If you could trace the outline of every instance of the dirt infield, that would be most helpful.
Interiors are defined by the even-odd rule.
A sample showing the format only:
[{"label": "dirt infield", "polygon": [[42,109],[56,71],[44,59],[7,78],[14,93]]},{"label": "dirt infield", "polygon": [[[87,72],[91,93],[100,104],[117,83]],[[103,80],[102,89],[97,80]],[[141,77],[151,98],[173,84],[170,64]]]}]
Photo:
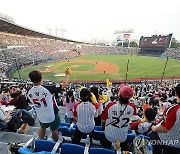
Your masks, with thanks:
[{"label": "dirt infield", "polygon": [[52,67],[46,69],[41,72],[55,72],[60,70],[57,70],[58,67],[64,64],[69,63],[69,64],[74,63],[72,64],[76,63],[76,67],[74,64],[72,67],[72,71],[73,69],[73,68],[78,67],[78,63],[81,64],[79,63],[91,64],[95,64],[95,66],[93,70],[84,71],[82,72],[83,74],[96,73],[105,73],[107,74],[118,73],[120,68],[118,68],[120,67],[116,65],[108,62],[99,61],[95,60],[70,60],[67,62],[60,62],[59,65]]}]

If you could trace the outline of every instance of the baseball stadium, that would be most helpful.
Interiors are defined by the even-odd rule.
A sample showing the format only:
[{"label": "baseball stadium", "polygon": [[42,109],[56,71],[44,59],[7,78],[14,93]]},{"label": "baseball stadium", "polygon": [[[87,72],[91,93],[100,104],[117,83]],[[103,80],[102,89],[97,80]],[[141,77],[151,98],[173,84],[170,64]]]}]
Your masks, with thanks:
[{"label": "baseball stadium", "polygon": [[[180,44],[174,37],[173,30],[163,34],[141,35],[137,40],[130,40],[136,29],[122,29],[114,31],[115,44],[107,43],[96,43],[71,39],[58,36],[58,27],[55,33],[47,33],[16,23],[13,17],[0,12],[0,154],[100,154],[167,154],[169,153],[176,154],[180,153]],[[62,35],[65,30],[61,29]]]}]

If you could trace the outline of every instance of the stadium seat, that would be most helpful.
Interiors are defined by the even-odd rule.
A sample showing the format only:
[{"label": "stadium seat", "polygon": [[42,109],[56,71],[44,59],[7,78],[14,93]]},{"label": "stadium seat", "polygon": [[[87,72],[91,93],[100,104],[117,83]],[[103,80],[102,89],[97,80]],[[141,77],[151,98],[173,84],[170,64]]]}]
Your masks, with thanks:
[{"label": "stadium seat", "polygon": [[102,126],[95,126],[94,130],[101,131],[102,131]]},{"label": "stadium seat", "polygon": [[44,151],[51,152],[51,151],[53,148],[55,144],[55,142],[54,141],[46,140],[39,140],[39,139],[35,141],[35,152],[39,152]]},{"label": "stadium seat", "polygon": [[89,153],[90,154],[115,154],[115,152],[111,150],[102,148],[90,148]]},{"label": "stadium seat", "polygon": [[52,154],[52,152],[51,152],[54,147],[56,143],[54,141],[46,140],[36,140],[35,143],[35,148],[33,153],[30,149],[26,148],[21,148],[17,151],[21,154]]},{"label": "stadium seat", "polygon": [[62,133],[62,136],[66,136],[69,137],[70,136],[69,127],[65,126],[59,126],[58,130],[60,130],[58,131]]},{"label": "stadium seat", "polygon": [[85,148],[83,146],[74,144],[64,143],[61,145],[61,154],[84,154],[84,150]]}]

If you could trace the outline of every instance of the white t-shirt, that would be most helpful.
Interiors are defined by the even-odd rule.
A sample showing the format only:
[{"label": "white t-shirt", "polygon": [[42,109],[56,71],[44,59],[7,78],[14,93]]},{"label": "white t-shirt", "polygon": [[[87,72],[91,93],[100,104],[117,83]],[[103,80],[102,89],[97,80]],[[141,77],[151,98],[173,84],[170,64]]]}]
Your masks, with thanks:
[{"label": "white t-shirt", "polygon": [[27,94],[28,99],[34,104],[35,109],[37,113],[37,116],[40,122],[43,123],[49,123],[53,122],[55,118],[54,107],[57,107],[56,101],[53,95],[51,94],[49,90],[44,87],[40,85],[38,86],[33,86],[29,91]]},{"label": "white t-shirt", "polygon": [[74,111],[73,113],[76,118],[77,116],[77,126],[80,131],[84,133],[88,133],[92,132],[95,126],[95,123],[94,118],[96,113],[96,109],[94,105],[92,103],[88,102],[81,102],[83,103],[79,103],[75,105]]}]

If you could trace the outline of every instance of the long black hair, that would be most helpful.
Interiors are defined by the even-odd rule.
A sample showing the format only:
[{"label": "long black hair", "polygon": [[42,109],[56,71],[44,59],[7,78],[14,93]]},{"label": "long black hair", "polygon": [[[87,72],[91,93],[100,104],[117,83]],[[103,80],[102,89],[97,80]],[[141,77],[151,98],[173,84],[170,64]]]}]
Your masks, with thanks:
[{"label": "long black hair", "polygon": [[69,90],[67,93],[66,98],[66,102],[69,103],[70,99],[68,98],[72,97],[71,102],[72,100],[72,104],[75,100],[74,99],[73,90]]},{"label": "long black hair", "polygon": [[98,88],[94,86],[90,88],[90,91],[95,95],[97,102],[99,99]]}]

